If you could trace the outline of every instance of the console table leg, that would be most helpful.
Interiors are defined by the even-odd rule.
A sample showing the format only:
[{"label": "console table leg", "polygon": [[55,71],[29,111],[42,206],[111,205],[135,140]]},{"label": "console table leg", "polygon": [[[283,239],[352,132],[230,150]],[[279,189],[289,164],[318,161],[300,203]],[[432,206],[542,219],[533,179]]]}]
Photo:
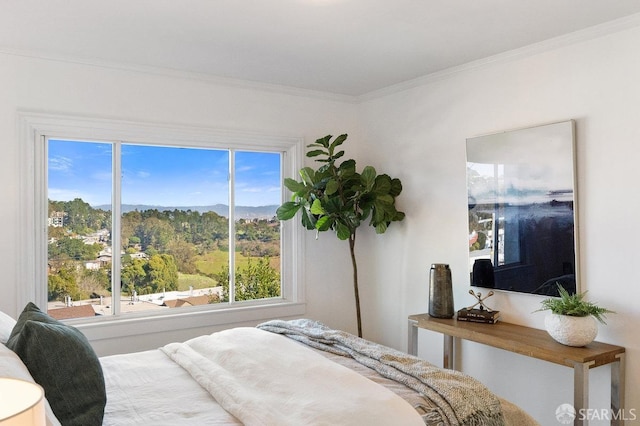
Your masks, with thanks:
[{"label": "console table leg", "polygon": [[613,416],[611,424],[614,425],[622,425],[624,416],[627,414],[624,413],[625,401],[625,353],[616,355],[617,361],[611,364],[611,408]]},{"label": "console table leg", "polygon": [[576,417],[574,421],[574,425],[587,425],[587,418],[580,415],[585,412],[582,410],[588,408],[589,390],[589,368],[593,361],[587,363],[582,363],[576,362],[574,365],[574,407],[576,411]]},{"label": "console table leg", "polygon": [[443,368],[450,369],[454,369],[453,356],[453,336],[445,334],[444,336],[443,359]]},{"label": "console table leg", "polygon": [[418,330],[417,321],[413,320],[408,320],[408,353],[411,355],[417,356],[418,350]]}]

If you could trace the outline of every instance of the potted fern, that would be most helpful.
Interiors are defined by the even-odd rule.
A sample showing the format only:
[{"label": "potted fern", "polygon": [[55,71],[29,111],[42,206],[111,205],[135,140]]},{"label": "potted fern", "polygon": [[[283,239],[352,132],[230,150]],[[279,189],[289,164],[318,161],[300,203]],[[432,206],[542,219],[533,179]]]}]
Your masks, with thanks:
[{"label": "potted fern", "polygon": [[[315,170],[310,167],[303,167],[299,173],[301,181],[289,178],[284,180],[284,184],[292,193],[292,200],[282,204],[277,210],[278,220],[290,220],[300,211],[301,222],[306,229],[318,232],[333,231],[339,240],[348,240],[353,271],[353,284],[356,308],[358,336],[362,338],[362,324],[360,308],[357,264],[355,254],[356,231],[361,224],[368,222],[378,234],[384,233],[392,222],[404,220],[405,214],[395,208],[395,200],[402,190],[401,181],[386,174],[378,174],[372,166],[365,166],[361,172],[356,172],[356,163],[353,159],[337,162],[346,153],[339,148],[347,138],[347,134],[342,134],[332,140],[332,135],[328,135],[307,146],[310,150],[305,155],[322,164]],[[317,261],[330,262],[326,257]]]},{"label": "potted fern", "polygon": [[585,346],[594,340],[598,332],[598,325],[596,321],[606,325],[605,319],[606,314],[614,312],[585,300],[586,292],[570,294],[564,287],[558,284],[559,298],[547,298],[541,302],[542,307],[538,311],[547,310],[551,311],[545,318],[545,327],[550,336],[560,343],[570,346]]}]

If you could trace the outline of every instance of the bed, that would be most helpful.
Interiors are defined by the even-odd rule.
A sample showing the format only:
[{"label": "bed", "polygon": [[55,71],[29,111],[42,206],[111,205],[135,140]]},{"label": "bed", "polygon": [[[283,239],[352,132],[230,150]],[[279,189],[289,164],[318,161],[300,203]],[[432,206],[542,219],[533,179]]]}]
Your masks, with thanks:
[{"label": "bed", "polygon": [[462,373],[438,368],[425,361],[307,319],[289,321],[273,320],[254,327],[240,327],[147,351],[98,358],[83,335],[76,329],[49,317],[32,304],[28,304],[17,321],[0,312],[0,375],[35,381],[43,386],[47,400],[47,424],[54,425],[249,425],[459,425],[537,425],[535,421],[521,409],[493,394],[479,382]]}]

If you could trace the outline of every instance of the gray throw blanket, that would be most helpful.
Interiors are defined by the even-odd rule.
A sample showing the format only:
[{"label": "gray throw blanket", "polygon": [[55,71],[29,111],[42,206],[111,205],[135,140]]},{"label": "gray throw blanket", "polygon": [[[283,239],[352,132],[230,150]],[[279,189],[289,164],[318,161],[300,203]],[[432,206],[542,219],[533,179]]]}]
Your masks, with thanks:
[{"label": "gray throw blanket", "polygon": [[416,357],[357,337],[343,331],[333,330],[318,322],[306,319],[289,321],[279,320],[269,321],[256,326],[260,329],[284,335],[318,349],[353,358],[360,363],[376,371],[383,376],[397,381],[422,394],[432,401],[437,408],[423,416],[426,424],[483,426],[504,425],[504,420],[498,398],[476,379],[458,371],[442,369]]}]

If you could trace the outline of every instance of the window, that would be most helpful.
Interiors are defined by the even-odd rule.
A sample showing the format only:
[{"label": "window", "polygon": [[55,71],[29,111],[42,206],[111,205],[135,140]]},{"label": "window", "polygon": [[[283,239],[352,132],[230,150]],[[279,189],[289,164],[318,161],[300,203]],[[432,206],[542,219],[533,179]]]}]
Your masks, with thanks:
[{"label": "window", "polygon": [[294,138],[279,138],[186,128],[155,128],[147,125],[43,116],[24,115],[21,119],[25,146],[23,158],[36,166],[24,174],[23,187],[31,188],[32,198],[25,196],[23,207],[27,212],[32,205],[33,234],[26,241],[24,253],[32,260],[23,265],[27,278],[33,266],[32,282],[43,284],[23,291],[23,298],[44,304],[52,315],[63,319],[85,317],[139,318],[170,315],[175,312],[222,311],[239,307],[246,309],[302,303],[299,234],[296,228],[275,219],[275,208],[284,200],[282,179],[299,168],[301,140]]}]

